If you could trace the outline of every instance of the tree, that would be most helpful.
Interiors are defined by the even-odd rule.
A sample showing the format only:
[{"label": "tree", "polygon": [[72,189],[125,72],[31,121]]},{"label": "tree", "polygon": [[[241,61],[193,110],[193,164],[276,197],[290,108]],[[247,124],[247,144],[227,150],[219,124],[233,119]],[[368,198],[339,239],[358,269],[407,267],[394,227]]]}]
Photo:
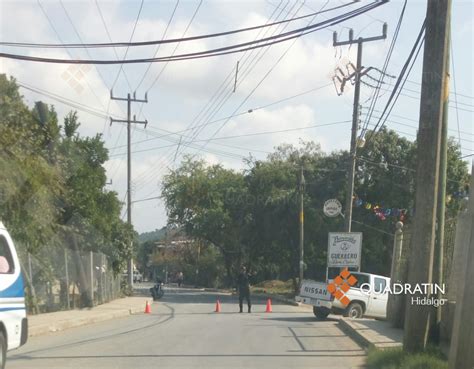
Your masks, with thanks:
[{"label": "tree", "polygon": [[[343,151],[324,154],[318,145],[312,142],[302,142],[299,146],[281,145],[263,161],[250,158],[245,161],[247,169],[240,173],[225,169],[221,166],[206,166],[202,160],[185,160],[178,169],[170,172],[165,178],[162,192],[167,208],[170,223],[182,228],[190,235],[213,243],[221,251],[229,278],[241,262],[247,264],[257,273],[257,279],[283,279],[294,278],[295,286],[299,260],[298,243],[298,213],[297,192],[299,167],[303,164],[306,181],[304,201],[305,213],[305,277],[324,280],[326,271],[328,233],[344,230],[342,218],[327,218],[322,211],[324,202],[331,198],[343,199],[345,195],[348,153]],[[399,212],[392,213],[386,209],[406,209],[403,220],[409,227],[414,195],[414,164],[416,160],[416,142],[411,142],[392,131],[383,128],[358,154],[355,194],[360,201],[374,206],[359,206],[359,201],[354,202],[353,230],[363,232],[363,247],[362,270],[387,275],[390,269],[395,224],[400,218]],[[449,194],[462,190],[467,182],[467,168],[460,158],[461,154],[456,144],[451,140],[449,144]],[[451,195],[448,211],[454,214],[458,211],[460,200]],[[385,209],[384,216],[373,210],[375,205]]]},{"label": "tree", "polygon": [[222,252],[227,274],[227,283],[231,285],[234,275],[238,270],[244,256],[244,246],[242,239],[245,233],[245,226],[248,221],[247,213],[238,200],[245,197],[244,175],[225,169],[218,165],[207,167],[203,161],[193,161],[186,159],[180,167],[166,176],[163,181],[163,194],[168,212],[169,224],[184,228],[187,235],[204,240],[213,244]]},{"label": "tree", "polygon": [[[20,255],[51,255],[69,249],[75,254],[77,282],[83,297],[83,305],[92,305],[87,292],[90,288],[80,255],[90,251],[107,253],[113,261],[114,272],[119,273],[124,263],[133,253],[130,241],[137,239],[133,228],[120,221],[121,204],[115,192],[105,190],[106,177],[104,165],[109,156],[101,136],[81,137],[77,131],[80,126],[78,114],[72,111],[64,119],[64,126],[60,126],[55,108],[38,101],[31,110],[24,102],[14,79],[0,74],[0,192],[1,196],[0,217],[6,225],[19,247]],[[59,280],[63,297],[67,296],[63,265],[45,257],[42,261],[41,278],[48,281]],[[31,293],[33,287],[29,279]]]}]

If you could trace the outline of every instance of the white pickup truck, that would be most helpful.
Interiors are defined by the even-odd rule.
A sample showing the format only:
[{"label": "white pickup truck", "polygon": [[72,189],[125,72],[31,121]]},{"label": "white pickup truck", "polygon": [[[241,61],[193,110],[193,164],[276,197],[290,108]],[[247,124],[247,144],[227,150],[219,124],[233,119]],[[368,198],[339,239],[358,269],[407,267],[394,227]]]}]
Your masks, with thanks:
[{"label": "white pickup truck", "polygon": [[346,307],[327,290],[328,284],[323,282],[318,282],[310,280],[304,280],[301,286],[300,295],[296,297],[296,301],[313,306],[313,312],[317,319],[322,320],[326,319],[329,313],[341,314],[353,318],[360,318],[364,316],[385,319],[388,299],[388,293],[385,292],[386,287],[390,285],[390,278],[373,274],[357,272],[351,272],[351,275],[355,277],[358,281],[344,294],[350,301]]}]

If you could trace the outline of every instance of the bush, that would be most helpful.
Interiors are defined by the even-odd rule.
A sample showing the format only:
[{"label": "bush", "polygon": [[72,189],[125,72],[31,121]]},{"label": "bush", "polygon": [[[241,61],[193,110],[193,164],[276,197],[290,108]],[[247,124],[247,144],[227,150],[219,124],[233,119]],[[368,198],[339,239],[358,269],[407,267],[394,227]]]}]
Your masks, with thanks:
[{"label": "bush", "polygon": [[294,292],[292,280],[285,281],[275,280],[267,280],[256,284],[255,286],[252,286],[252,292],[257,293],[280,294],[285,295],[291,294]]},{"label": "bush", "polygon": [[401,364],[405,355],[402,349],[389,349],[385,350],[370,350],[367,361],[367,369],[396,369],[401,368]]},{"label": "bush", "polygon": [[410,354],[405,352],[401,349],[390,349],[386,350],[371,350],[368,355],[367,366],[368,369],[448,369],[448,365],[446,361],[442,359],[442,355],[437,351],[433,349],[430,349],[425,352],[416,354]]}]

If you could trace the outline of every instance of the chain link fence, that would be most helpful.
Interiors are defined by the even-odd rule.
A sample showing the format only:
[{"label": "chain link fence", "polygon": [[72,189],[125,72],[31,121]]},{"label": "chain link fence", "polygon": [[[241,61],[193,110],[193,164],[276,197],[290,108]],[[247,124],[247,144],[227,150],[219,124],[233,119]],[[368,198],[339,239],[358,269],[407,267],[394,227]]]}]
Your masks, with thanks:
[{"label": "chain link fence", "polygon": [[27,252],[20,247],[19,256],[24,275],[27,307],[29,313],[34,314],[79,308],[90,307],[109,302],[122,296],[121,287],[121,276],[114,273],[109,258],[104,254],[85,251],[73,251],[67,248],[60,248],[44,249],[34,254]]}]

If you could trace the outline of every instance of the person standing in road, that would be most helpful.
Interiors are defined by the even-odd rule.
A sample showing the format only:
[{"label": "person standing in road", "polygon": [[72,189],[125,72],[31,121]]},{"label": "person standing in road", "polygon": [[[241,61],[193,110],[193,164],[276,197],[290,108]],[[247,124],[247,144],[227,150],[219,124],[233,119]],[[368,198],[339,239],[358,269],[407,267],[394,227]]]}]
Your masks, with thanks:
[{"label": "person standing in road", "polygon": [[177,276],[177,281],[179,289],[180,288],[183,282],[184,278],[183,272],[180,271]]},{"label": "person standing in road", "polygon": [[243,300],[246,299],[248,307],[248,313],[251,313],[250,287],[249,279],[250,275],[247,272],[247,270],[245,266],[241,266],[241,270],[238,279],[239,302],[240,313],[244,312],[243,311]]}]

